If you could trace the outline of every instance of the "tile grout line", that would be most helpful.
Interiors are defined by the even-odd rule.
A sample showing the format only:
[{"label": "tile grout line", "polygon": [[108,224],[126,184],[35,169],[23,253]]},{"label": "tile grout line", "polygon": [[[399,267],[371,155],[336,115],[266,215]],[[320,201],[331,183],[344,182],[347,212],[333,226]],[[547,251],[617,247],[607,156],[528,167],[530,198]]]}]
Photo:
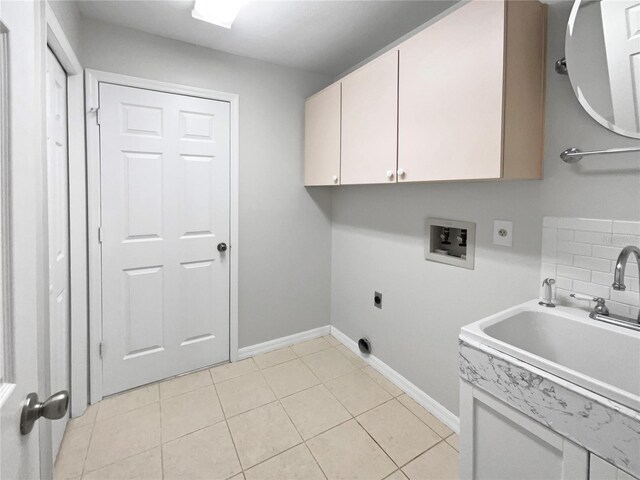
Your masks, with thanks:
[{"label": "tile grout line", "polygon": [[99,412],[100,406],[98,410],[98,412],[96,412],[96,417],[93,422],[91,426],[91,432],[89,440],[87,447],[85,451],[84,458],[82,466],[81,478],[83,478],[86,472],[86,465],[89,451],[93,441],[93,438],[97,421],[97,416]]},{"label": "tile grout line", "polygon": [[[97,411],[96,418],[92,425],[92,431],[90,440],[85,457],[81,478],[84,478],[84,474],[89,474],[96,471],[110,466],[120,461],[126,460],[138,455],[145,453],[159,446],[162,447],[162,435],[160,445],[156,445],[149,448],[113,461],[92,470],[86,470],[86,461],[93,437],[94,430],[98,423],[102,423],[122,415],[127,414],[140,409],[146,408],[157,403],[159,404],[159,409],[161,408],[159,398],[158,401],[151,402],[138,407],[107,418],[101,422],[97,422]],[[145,388],[155,384],[150,384],[143,387]],[[161,422],[160,424],[160,435],[161,433]],[[159,397],[159,387],[158,389],[158,399]],[[102,402],[98,402],[99,405]]]},{"label": "tile grout line", "polygon": [[[245,480],[246,480],[246,476],[244,475],[244,471],[235,442],[233,435],[229,426],[227,417],[222,406],[222,402],[220,400],[216,385],[213,379],[213,375],[210,368],[209,373],[211,378],[218,402],[220,403],[220,407],[223,414],[225,424],[235,452],[237,461],[241,471],[228,477],[231,478],[241,472]],[[220,421],[216,423],[221,423]]]},{"label": "tile grout line", "polygon": [[[301,442],[280,453],[273,456],[251,467],[252,468],[271,459],[281,454],[302,444],[308,450],[315,462],[319,469],[326,479],[328,478],[318,461],[309,447],[306,442],[303,436],[291,418],[281,400],[277,395],[273,388],[265,377],[265,382],[269,387],[276,398],[278,403],[301,440]],[[314,377],[321,381],[304,362],[301,361],[304,366],[311,372]],[[318,385],[313,386],[308,388],[313,388]],[[301,391],[309,390],[305,389]]]},{"label": "tile grout line", "polygon": [[[402,392],[398,395],[394,395],[363,371],[368,365],[359,366],[353,362],[337,348],[343,344],[333,345],[325,339],[322,340],[329,346],[320,350],[303,355],[298,354],[292,349],[293,345],[282,348],[290,348],[296,357],[262,368],[258,365],[254,357],[250,357],[256,369],[219,382],[217,383],[223,383],[255,372],[259,372],[261,376],[275,397],[275,401],[269,402],[238,414],[228,417],[222,405],[212,371],[214,367],[207,368],[217,399],[220,404],[224,420],[230,435],[236,456],[240,465],[241,473],[245,473],[249,469],[261,464],[298,446],[304,444],[307,449],[325,477],[327,476],[309,447],[307,442],[316,438],[321,435],[350,421],[353,419],[367,434],[374,442],[397,467],[392,474],[399,471],[414,460],[438,445],[443,442],[455,450],[456,449],[445,440],[455,435],[455,431],[446,436],[442,436],[437,433],[416,414],[398,400],[398,402],[418,420],[433,432],[440,440],[433,445],[410,460],[400,467],[387,452],[358,420],[355,415],[350,412],[328,387],[326,383],[358,371],[371,380],[384,391],[391,396],[391,398],[358,414],[359,416],[369,412],[406,394],[404,390],[397,388]],[[240,461],[236,444],[228,422],[229,419],[257,409],[277,401],[300,438],[301,442],[245,469]],[[322,385],[329,393],[345,410],[348,414],[350,418],[331,427],[307,439],[303,437],[284,406],[282,400],[292,396],[317,387]],[[301,390],[282,397],[277,396],[263,371],[295,360],[301,360],[303,364],[320,383],[308,387]],[[324,380],[318,378],[314,371],[303,361],[304,357],[325,351],[332,349],[336,350],[339,355],[347,360],[354,368],[354,369],[335,377]],[[160,442],[162,474],[164,479],[164,466],[163,449],[164,441],[162,433],[162,411],[159,384],[170,380],[159,381],[155,383],[158,389],[158,400],[160,412]],[[91,473],[86,471],[86,462],[96,426],[99,412],[103,405],[97,405],[99,409],[94,420],[91,424],[91,432],[89,444],[85,452],[82,474]],[[198,429],[184,434],[170,441],[173,441],[209,427],[221,422],[215,422]],[[155,403],[155,401],[148,404],[122,412],[107,418],[108,420]],[[191,389],[166,398],[171,399],[197,390],[200,388],[205,388],[210,385],[206,385]],[[154,447],[124,458],[120,459],[98,468],[105,467],[117,462],[146,452],[156,447]],[[179,378],[179,376],[172,378]]]},{"label": "tile grout line", "polygon": [[[309,450],[324,475],[324,473],[317,460],[311,451],[307,444],[307,442],[351,420],[355,420],[358,424],[376,444],[392,462],[395,465],[400,469],[407,465],[414,460],[428,451],[432,448],[444,441],[456,432],[452,432],[448,437],[443,437],[438,434],[428,425],[399,401],[398,402],[418,420],[433,432],[439,439],[436,443],[419,454],[401,466],[399,466],[387,452],[371,435],[368,431],[326,385],[327,382],[340,378],[353,373],[359,371],[368,378],[385,391],[391,398],[380,404],[372,407],[358,414],[359,416],[369,412],[380,406],[406,394],[406,392],[398,387],[402,392],[400,395],[396,396],[387,391],[364,372],[361,371],[368,366],[359,367],[350,362],[355,368],[352,370],[339,376],[328,379],[326,381],[320,380],[322,382],[319,385],[323,385],[335,399],[347,412],[351,417],[351,418],[311,437],[305,440],[300,433],[284,407],[279,397],[275,393],[264,375],[263,371],[254,360],[254,362],[258,368],[268,386],[285,412],[289,419],[300,436],[302,441]],[[252,468],[255,466],[265,462],[301,444],[297,444],[289,448],[264,460],[248,468]],[[318,385],[315,385],[283,397],[283,399],[294,395],[318,386]],[[268,403],[254,408],[245,412],[234,415],[234,417],[246,413],[274,402],[268,402]],[[350,360],[334,346],[332,346],[341,356],[349,361]],[[304,356],[312,355],[319,352],[329,350],[328,348],[305,355]],[[295,358],[278,364],[281,365],[296,360]],[[273,365],[264,369],[270,368],[277,365]],[[303,359],[299,355],[298,360]],[[307,368],[311,369],[303,362]],[[255,357],[248,357],[253,359]]]},{"label": "tile grout line", "polygon": [[163,433],[162,408],[162,398],[160,386],[158,385],[159,412],[160,444],[159,448],[160,448],[161,473],[162,480],[164,480],[165,475],[164,470],[164,447],[163,449],[164,441]]}]

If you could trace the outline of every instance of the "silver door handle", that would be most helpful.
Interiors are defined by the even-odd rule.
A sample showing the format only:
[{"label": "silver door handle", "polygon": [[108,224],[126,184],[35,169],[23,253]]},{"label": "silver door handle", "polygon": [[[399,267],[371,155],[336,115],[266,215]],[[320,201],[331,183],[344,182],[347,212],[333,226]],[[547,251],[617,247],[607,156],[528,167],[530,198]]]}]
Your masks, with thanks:
[{"label": "silver door handle", "polygon": [[43,402],[39,402],[38,395],[35,393],[28,394],[23,406],[20,423],[20,430],[22,435],[26,435],[32,431],[35,421],[42,417],[53,420],[62,419],[65,415],[69,405],[69,391],[63,390],[52,395]]}]

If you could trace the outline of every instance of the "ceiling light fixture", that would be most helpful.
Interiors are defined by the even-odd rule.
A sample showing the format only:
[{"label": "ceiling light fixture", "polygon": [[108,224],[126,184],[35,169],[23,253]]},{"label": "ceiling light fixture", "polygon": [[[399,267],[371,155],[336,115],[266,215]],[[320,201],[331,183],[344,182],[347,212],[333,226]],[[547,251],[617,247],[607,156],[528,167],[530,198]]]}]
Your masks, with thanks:
[{"label": "ceiling light fixture", "polygon": [[216,25],[230,29],[240,9],[249,0],[195,0],[194,7],[192,11],[192,17]]}]

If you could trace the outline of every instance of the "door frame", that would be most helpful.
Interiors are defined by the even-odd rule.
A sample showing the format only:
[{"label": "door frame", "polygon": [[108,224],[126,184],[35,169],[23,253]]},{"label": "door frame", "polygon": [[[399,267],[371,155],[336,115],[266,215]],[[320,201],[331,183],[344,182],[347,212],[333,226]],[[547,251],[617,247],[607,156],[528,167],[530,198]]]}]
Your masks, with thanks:
[{"label": "door frame", "polygon": [[43,47],[42,55],[46,58],[46,47],[50,48],[67,74],[67,101],[69,220],[69,249],[70,333],[70,411],[72,418],[83,414],[87,408],[89,387],[88,382],[88,286],[87,263],[86,178],[84,120],[84,92],[83,69],[69,41],[48,2],[45,2],[46,30],[46,41]]},{"label": "door frame", "polygon": [[103,399],[102,379],[102,360],[100,356],[100,343],[102,339],[102,283],[101,248],[98,236],[98,230],[101,224],[100,188],[101,184],[100,163],[100,138],[97,120],[99,105],[99,83],[106,83],[226,102],[230,103],[230,173],[229,184],[230,198],[229,221],[230,228],[229,235],[230,288],[229,295],[229,346],[230,362],[238,360],[238,261],[239,244],[238,240],[239,198],[239,95],[235,94],[107,72],[87,69],[85,73],[85,95],[88,215],[89,277],[89,353],[90,403],[95,403]]}]

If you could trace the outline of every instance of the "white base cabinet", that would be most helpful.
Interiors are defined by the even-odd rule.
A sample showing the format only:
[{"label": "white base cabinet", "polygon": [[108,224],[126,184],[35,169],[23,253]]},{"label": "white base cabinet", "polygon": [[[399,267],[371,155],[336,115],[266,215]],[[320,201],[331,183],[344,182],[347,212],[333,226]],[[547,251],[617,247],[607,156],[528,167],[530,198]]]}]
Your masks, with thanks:
[{"label": "white base cabinet", "polygon": [[593,454],[590,454],[589,471],[589,480],[634,480],[634,477],[611,464],[599,457]]},{"label": "white base cabinet", "polygon": [[460,398],[460,479],[465,480],[478,479],[499,480],[639,480],[614,466],[580,446],[574,443],[498,399],[464,381],[461,381]]},{"label": "white base cabinet", "polygon": [[461,431],[460,440],[461,455],[460,475],[461,479],[512,480],[539,479],[585,480],[589,478],[589,453],[584,449],[531,419],[504,403],[463,381],[461,381],[460,412]]}]

